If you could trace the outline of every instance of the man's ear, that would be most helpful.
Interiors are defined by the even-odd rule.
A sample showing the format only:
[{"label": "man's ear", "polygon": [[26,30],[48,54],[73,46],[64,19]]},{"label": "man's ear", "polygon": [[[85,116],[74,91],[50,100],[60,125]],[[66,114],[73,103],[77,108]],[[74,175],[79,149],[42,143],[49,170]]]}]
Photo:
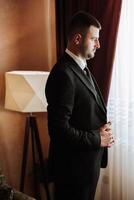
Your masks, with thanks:
[{"label": "man's ear", "polygon": [[78,34],[75,34],[73,39],[75,44],[78,45],[80,44],[82,38],[81,34],[77,33]]}]

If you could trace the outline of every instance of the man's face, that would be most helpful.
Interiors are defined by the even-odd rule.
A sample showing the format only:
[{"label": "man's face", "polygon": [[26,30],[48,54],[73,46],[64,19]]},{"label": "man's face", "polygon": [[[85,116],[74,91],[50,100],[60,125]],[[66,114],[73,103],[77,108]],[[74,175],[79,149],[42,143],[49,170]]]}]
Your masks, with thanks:
[{"label": "man's face", "polygon": [[94,26],[90,26],[90,27],[85,37],[84,37],[80,46],[80,49],[82,57],[87,60],[94,57],[96,50],[96,49],[100,48],[99,37],[99,30],[98,28]]}]

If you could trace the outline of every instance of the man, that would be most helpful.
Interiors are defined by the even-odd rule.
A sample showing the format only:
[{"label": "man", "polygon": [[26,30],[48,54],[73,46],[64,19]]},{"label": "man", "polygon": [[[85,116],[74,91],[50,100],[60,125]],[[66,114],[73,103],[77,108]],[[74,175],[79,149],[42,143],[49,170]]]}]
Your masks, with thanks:
[{"label": "man", "polygon": [[56,192],[55,197],[56,200],[93,200],[94,198],[101,165],[105,168],[107,160],[107,147],[111,147],[114,144],[111,127],[111,123],[107,123],[106,110],[100,91],[94,79],[86,65],[86,60],[93,58],[95,54],[96,49],[100,48],[99,37],[99,33],[101,26],[99,22],[92,16],[84,12],[78,12],[73,16],[69,26],[67,48],[64,54],[53,68],[49,76],[46,86],[46,96],[48,103],[48,126],[50,138],[49,159],[49,170],[55,185]]}]

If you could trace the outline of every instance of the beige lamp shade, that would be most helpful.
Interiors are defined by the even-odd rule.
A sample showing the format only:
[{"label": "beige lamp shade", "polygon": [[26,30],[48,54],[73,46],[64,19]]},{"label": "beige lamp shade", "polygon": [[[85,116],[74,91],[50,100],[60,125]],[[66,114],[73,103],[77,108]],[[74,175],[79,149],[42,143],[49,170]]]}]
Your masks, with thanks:
[{"label": "beige lamp shade", "polygon": [[49,73],[50,72],[42,71],[9,71],[11,72],[6,72],[5,77],[6,85],[5,104],[5,108],[11,110],[22,112],[30,113],[35,112],[43,112],[47,111],[47,103],[45,95],[45,86]]}]

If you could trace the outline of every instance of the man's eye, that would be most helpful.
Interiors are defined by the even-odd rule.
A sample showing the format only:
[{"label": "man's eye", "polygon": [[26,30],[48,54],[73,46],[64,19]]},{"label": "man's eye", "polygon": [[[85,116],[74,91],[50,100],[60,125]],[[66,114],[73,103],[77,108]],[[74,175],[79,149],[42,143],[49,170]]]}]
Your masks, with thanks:
[{"label": "man's eye", "polygon": [[91,38],[92,41],[97,41],[99,39],[95,38]]}]

